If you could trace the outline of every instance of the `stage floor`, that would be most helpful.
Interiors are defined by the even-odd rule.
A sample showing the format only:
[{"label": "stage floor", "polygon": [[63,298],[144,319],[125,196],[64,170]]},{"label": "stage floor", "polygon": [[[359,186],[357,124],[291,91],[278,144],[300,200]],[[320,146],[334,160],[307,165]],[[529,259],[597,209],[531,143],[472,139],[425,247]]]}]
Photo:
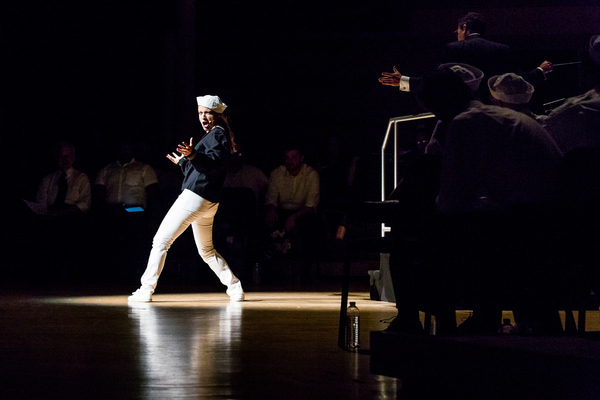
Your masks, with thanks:
[{"label": "stage floor", "polygon": [[[467,393],[477,393],[478,398],[496,398],[503,393],[503,377],[509,379],[544,365],[527,393],[511,393],[510,398],[535,398],[535,388],[545,385],[545,400],[554,393],[564,395],[566,391],[551,389],[564,380],[588,385],[587,389],[596,390],[595,377],[600,371],[600,349],[599,344],[576,338],[480,338],[404,337],[400,339],[387,336],[379,344],[371,342],[387,324],[396,314],[395,304],[369,300],[368,281],[351,285],[350,301],[355,301],[361,312],[361,350],[349,353],[337,347],[340,297],[339,282],[304,287],[299,285],[246,287],[246,301],[232,304],[221,288],[179,284],[159,287],[151,303],[126,303],[131,289],[112,286],[88,288],[79,286],[29,289],[4,287],[0,292],[0,398],[5,399],[383,399],[429,399],[432,392],[436,398],[450,398],[452,388],[457,398],[468,398]],[[588,330],[598,331],[599,313],[594,310],[587,315]],[[469,315],[469,310],[459,310],[456,315],[459,323]]]},{"label": "stage floor", "polygon": [[0,296],[0,396],[4,399],[270,399],[374,399],[396,398],[400,387],[399,379],[370,374],[369,331],[384,329],[387,325],[382,321],[396,315],[394,304],[370,301],[368,292],[351,292],[349,299],[356,302],[361,311],[361,351],[353,353],[337,348],[340,291],[248,291],[244,303],[230,303],[226,293],[176,292],[158,291],[151,303],[127,304],[128,291],[118,295],[113,287],[104,293],[96,287],[90,295],[81,294],[86,291],[62,289],[56,294],[15,291]]}]

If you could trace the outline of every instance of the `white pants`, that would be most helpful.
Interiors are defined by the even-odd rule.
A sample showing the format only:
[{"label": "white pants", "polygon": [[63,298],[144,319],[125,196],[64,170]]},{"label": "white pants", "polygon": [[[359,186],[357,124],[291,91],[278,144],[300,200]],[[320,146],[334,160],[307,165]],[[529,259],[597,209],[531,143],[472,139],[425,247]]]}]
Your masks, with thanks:
[{"label": "white pants", "polygon": [[213,221],[218,208],[218,203],[213,203],[189,190],[185,189],[179,196],[166,215],[154,237],[147,267],[141,278],[142,288],[154,292],[157,282],[166,260],[167,252],[175,240],[191,225],[195,241],[200,255],[218,277],[223,285],[227,286],[227,294],[231,296],[243,293],[241,282],[234,275],[224,259],[213,247],[212,233]]}]

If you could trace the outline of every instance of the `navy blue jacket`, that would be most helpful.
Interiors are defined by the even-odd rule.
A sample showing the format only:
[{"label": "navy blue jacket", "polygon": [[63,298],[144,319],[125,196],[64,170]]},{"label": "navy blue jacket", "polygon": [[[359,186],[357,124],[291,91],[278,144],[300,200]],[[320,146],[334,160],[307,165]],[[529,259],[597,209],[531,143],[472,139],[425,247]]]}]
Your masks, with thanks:
[{"label": "navy blue jacket", "polygon": [[220,126],[215,125],[211,131],[205,134],[199,142],[194,147],[194,153],[190,155],[190,158],[184,157],[178,162],[181,167],[184,174],[184,179],[182,185],[182,190],[189,189],[203,198],[212,202],[219,203],[221,190],[227,173],[227,165],[231,152],[231,147],[228,132]]}]

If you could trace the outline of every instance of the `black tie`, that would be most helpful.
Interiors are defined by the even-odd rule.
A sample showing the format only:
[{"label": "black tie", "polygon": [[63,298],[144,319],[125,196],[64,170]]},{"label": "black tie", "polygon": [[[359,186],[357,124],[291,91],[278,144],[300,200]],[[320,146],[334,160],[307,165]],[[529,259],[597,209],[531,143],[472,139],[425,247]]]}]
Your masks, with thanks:
[{"label": "black tie", "polygon": [[58,181],[58,191],[54,204],[55,207],[59,207],[63,205],[66,197],[67,189],[67,184],[66,173],[62,172],[60,177]]}]

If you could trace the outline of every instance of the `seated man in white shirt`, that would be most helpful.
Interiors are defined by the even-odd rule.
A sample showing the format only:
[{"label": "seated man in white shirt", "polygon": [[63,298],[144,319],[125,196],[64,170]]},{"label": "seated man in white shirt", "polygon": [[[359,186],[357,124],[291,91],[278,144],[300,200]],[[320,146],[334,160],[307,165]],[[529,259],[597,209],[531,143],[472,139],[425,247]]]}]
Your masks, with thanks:
[{"label": "seated man in white shirt", "polygon": [[120,144],[117,160],[102,168],[97,175],[95,182],[94,189],[95,201],[98,200],[99,204],[119,209],[126,207],[138,206],[147,209],[158,196],[158,181],[156,173],[152,167],[145,163],[138,161],[134,158],[134,147],[132,143],[127,140]]},{"label": "seated man in white shirt", "polygon": [[65,142],[60,142],[56,148],[56,161],[58,165],[58,170],[44,177],[39,185],[35,203],[28,203],[34,212],[41,215],[57,216],[61,217],[68,216],[73,216],[88,212],[91,205],[91,197],[90,182],[88,176],[84,173],[73,168],[75,160],[75,148],[71,143]]},{"label": "seated man in white shirt", "polygon": [[[270,174],[265,203],[265,223],[270,232],[277,230],[290,236],[292,241],[299,239],[302,243],[301,247],[306,260],[310,259],[316,250],[317,228],[318,227],[316,213],[320,194],[319,175],[313,168],[305,164],[302,150],[297,146],[289,146],[285,151],[285,164],[274,169]],[[303,270],[304,279],[309,271]]]},{"label": "seated man in white shirt", "polygon": [[159,199],[159,186],[156,172],[150,165],[136,160],[134,156],[134,143],[124,139],[119,146],[116,160],[103,168],[98,172],[93,189],[94,201],[94,208],[98,211],[97,228],[98,241],[119,256],[114,258],[109,251],[104,254],[108,258],[104,263],[114,269],[111,273],[112,278],[117,277],[121,274],[139,275],[145,266],[142,255],[148,253],[151,234],[156,230],[155,226],[160,223],[160,219],[158,203]]},{"label": "seated man in white shirt", "polygon": [[37,279],[46,283],[56,279],[63,281],[67,279],[76,279],[87,272],[82,266],[90,264],[88,258],[90,241],[88,236],[89,232],[88,220],[85,216],[91,208],[91,198],[90,181],[86,174],[73,168],[75,160],[75,148],[70,142],[60,142],[55,149],[55,160],[58,166],[57,170],[43,178],[38,188],[35,202],[26,201],[32,211],[41,216],[29,222],[27,232],[24,232],[28,246],[24,251],[31,252],[31,248],[36,250],[31,254],[26,254],[36,263],[40,260],[32,254],[44,255],[44,267],[37,270],[31,274],[31,279]]}]

